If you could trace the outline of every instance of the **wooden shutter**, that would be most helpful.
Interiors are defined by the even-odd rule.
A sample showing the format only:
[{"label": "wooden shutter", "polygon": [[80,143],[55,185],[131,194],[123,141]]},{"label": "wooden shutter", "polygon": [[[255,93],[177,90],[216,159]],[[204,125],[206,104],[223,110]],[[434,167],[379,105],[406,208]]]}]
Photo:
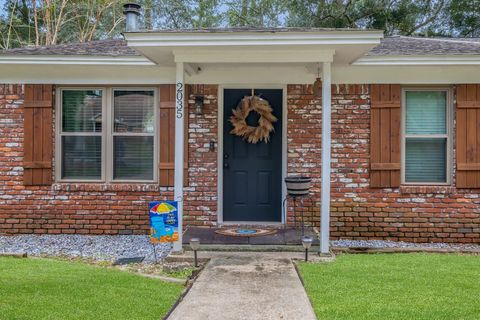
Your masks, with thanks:
[{"label": "wooden shutter", "polygon": [[[160,186],[174,186],[174,168],[175,132],[175,104],[176,90],[174,84],[166,84],[160,86],[160,137],[159,157],[160,161],[159,166],[159,182]],[[184,116],[185,122],[185,135],[184,164],[184,184],[188,185],[188,102],[188,97],[187,86],[185,92],[185,112]]]},{"label": "wooden shutter", "polygon": [[371,126],[370,145],[371,149],[370,164],[370,186],[375,188],[386,187],[400,187],[400,167],[401,157],[400,152],[401,108],[401,90],[400,85],[394,84],[376,84],[371,86]]},{"label": "wooden shutter", "polygon": [[456,86],[456,157],[457,161],[456,184],[457,188],[480,188],[480,84],[462,84]]},{"label": "wooden shutter", "polygon": [[54,100],[54,93],[52,85],[40,84],[42,85],[25,85],[24,94],[24,185],[32,186],[45,185],[51,185],[52,181],[52,147],[53,141],[52,112]]}]

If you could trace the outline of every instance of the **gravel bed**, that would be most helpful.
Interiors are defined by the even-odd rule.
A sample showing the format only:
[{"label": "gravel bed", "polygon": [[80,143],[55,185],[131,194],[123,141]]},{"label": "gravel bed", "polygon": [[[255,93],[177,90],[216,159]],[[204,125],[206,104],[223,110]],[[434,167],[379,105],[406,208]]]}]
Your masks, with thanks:
[{"label": "gravel bed", "polygon": [[[155,262],[153,248],[147,235],[98,236],[78,235],[20,235],[16,236],[0,236],[0,253],[17,253],[24,252],[31,256],[62,256],[75,257],[105,261],[113,261],[119,258],[128,257],[145,256],[144,263],[149,264]],[[480,244],[423,243],[398,242],[377,240],[336,240],[331,242],[332,246],[336,247],[353,248],[400,248],[449,249],[467,251],[480,251]],[[156,245],[157,257],[159,260],[167,256],[171,249],[171,243]]]},{"label": "gravel bed", "polygon": [[[100,236],[76,235],[19,235],[17,236],[0,236],[0,253],[15,253],[24,252],[32,256],[63,256],[84,258],[105,261],[113,261],[119,258],[145,256],[144,263],[152,263],[155,261],[153,248],[149,240],[149,236],[145,235]],[[171,249],[171,243],[156,245],[157,258],[160,259],[167,256]]]},{"label": "gravel bed", "polygon": [[376,249],[383,248],[408,248],[431,249],[449,249],[458,250],[473,251],[480,250],[480,244],[464,244],[442,243],[420,243],[400,242],[377,240],[336,240],[331,242],[332,246],[350,248],[354,247],[365,248],[372,248]]}]

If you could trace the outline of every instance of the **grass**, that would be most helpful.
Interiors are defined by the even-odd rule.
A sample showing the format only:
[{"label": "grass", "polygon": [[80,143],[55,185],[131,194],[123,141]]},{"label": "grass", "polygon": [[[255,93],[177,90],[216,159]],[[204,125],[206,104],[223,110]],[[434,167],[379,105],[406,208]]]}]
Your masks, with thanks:
[{"label": "grass", "polygon": [[0,319],[110,319],[161,319],[167,313],[181,293],[183,289],[181,285],[143,277],[127,272],[75,262],[71,262],[36,258],[28,259],[6,258],[0,258]]},{"label": "grass", "polygon": [[162,273],[167,276],[179,279],[187,279],[191,277],[193,273],[196,268],[190,267],[186,267],[188,268],[184,268],[177,270],[171,271],[165,272],[167,271],[163,271]]},{"label": "grass", "polygon": [[387,319],[391,320],[400,319],[439,319],[480,319],[480,256],[433,254],[375,254],[359,255],[340,255],[333,263],[312,264],[300,263],[299,269],[317,316],[320,320],[339,319]]},{"label": "grass", "polygon": [[127,265],[118,267],[123,270],[127,270],[127,271],[140,273],[152,275],[157,275],[183,280],[187,280],[191,278],[193,274],[198,268],[186,266],[181,266],[177,269],[168,269],[164,266],[160,265],[152,265],[132,264]]}]

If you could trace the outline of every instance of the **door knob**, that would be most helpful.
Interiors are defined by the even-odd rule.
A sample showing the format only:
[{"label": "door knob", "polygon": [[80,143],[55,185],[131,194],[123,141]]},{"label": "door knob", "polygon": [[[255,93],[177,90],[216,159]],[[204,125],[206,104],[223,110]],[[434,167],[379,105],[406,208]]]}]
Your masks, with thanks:
[{"label": "door knob", "polygon": [[224,154],[224,159],[228,159],[229,158],[229,154],[227,153]]},{"label": "door knob", "polygon": [[223,166],[223,167],[227,169],[228,167],[229,169],[229,164],[228,163],[224,163]]}]

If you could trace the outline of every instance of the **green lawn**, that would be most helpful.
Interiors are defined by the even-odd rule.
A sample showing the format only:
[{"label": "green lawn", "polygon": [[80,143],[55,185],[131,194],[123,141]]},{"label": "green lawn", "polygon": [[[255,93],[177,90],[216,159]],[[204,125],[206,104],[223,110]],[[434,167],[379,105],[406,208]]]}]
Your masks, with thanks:
[{"label": "green lawn", "polygon": [[480,256],[432,254],[359,254],[355,255],[340,255],[333,263],[311,264],[300,263],[299,269],[318,318],[322,320],[333,319],[380,319],[385,320],[404,319],[446,319],[450,320],[471,319],[480,319]]},{"label": "green lawn", "polygon": [[80,263],[45,259],[33,259],[0,258],[0,319],[110,319],[161,319],[169,310],[183,290],[183,286],[140,276],[126,272]]}]

